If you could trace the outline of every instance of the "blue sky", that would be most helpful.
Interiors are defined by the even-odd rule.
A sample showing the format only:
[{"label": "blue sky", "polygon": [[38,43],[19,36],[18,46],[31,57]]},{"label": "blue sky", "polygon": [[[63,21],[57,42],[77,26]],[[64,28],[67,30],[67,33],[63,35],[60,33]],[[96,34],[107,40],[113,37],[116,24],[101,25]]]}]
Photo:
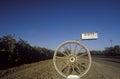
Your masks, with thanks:
[{"label": "blue sky", "polygon": [[[27,41],[33,46],[38,46],[45,47],[50,49],[54,49],[61,43],[68,40],[78,40],[83,43],[91,50],[100,50],[105,48],[106,47],[110,46],[110,40],[112,40],[113,45],[120,45],[120,1],[118,0],[0,0],[0,36],[6,35],[9,34],[14,34],[16,38],[21,38]],[[80,34],[84,32],[98,32],[98,36],[99,36],[98,40],[90,40],[82,41],[80,35]]]}]

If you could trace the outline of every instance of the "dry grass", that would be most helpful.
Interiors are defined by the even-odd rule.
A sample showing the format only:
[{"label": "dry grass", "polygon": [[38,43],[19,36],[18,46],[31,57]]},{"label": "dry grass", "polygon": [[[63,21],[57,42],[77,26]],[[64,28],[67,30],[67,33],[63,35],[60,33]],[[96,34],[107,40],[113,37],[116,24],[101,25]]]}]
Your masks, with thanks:
[{"label": "dry grass", "polygon": [[[55,71],[52,61],[53,60],[45,60],[47,61],[43,61],[30,64],[26,64],[22,66],[18,67],[10,68],[12,69],[2,70],[0,72],[0,79],[66,79],[62,77]],[[94,63],[93,61],[92,66],[89,72],[82,78],[80,79],[120,79],[120,63],[113,62],[109,61],[104,61],[107,59],[96,58],[92,60],[94,60]],[[107,60],[109,60],[108,58]]]}]

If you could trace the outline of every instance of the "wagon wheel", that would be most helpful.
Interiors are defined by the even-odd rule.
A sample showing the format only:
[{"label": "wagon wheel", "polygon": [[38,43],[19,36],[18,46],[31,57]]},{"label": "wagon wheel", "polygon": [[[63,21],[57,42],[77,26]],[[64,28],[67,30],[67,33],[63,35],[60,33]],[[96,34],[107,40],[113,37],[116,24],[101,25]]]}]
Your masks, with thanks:
[{"label": "wagon wheel", "polygon": [[53,57],[53,63],[56,70],[60,75],[66,78],[68,77],[66,76],[73,75],[77,75],[81,77],[82,77],[87,73],[90,68],[91,64],[91,55],[87,47],[82,44],[78,41],[74,40],[72,40],[64,42],[57,47]]}]

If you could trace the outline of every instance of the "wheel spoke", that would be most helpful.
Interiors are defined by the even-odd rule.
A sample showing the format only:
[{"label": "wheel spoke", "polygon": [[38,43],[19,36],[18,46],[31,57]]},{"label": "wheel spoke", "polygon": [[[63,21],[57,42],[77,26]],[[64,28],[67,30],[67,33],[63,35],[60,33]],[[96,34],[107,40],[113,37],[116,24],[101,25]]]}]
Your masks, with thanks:
[{"label": "wheel spoke", "polygon": [[82,49],[82,46],[78,52],[78,53],[82,53],[81,52],[83,48]]},{"label": "wheel spoke", "polygon": [[77,68],[79,75],[81,72],[81,71],[79,67],[77,66],[79,65],[75,65],[76,69]]},{"label": "wheel spoke", "polygon": [[65,51],[66,51],[67,55],[66,53],[67,56],[70,54],[67,47],[63,46]]},{"label": "wheel spoke", "polygon": [[68,76],[70,73],[70,66],[68,66],[68,69],[66,73]]},{"label": "wheel spoke", "polygon": [[61,68],[62,72],[65,72],[69,64],[68,63],[66,64]]},{"label": "wheel spoke", "polygon": [[87,55],[87,53],[82,53],[82,54],[77,57],[81,57]]},{"label": "wheel spoke", "polygon": [[74,72],[74,65],[72,65],[72,72]]},{"label": "wheel spoke", "polygon": [[66,57],[64,56],[62,57],[56,56],[56,58],[61,59],[66,59]]},{"label": "wheel spoke", "polygon": [[69,43],[70,49],[70,55],[72,52],[71,43],[70,45]]},{"label": "wheel spoke", "polygon": [[62,54],[67,57],[67,54],[63,52],[59,52]]},{"label": "wheel spoke", "polygon": [[88,63],[87,59],[77,59],[77,63],[80,64],[84,65],[88,64]]},{"label": "wheel spoke", "polygon": [[81,68],[84,70],[86,70],[86,67],[82,65],[81,64]]},{"label": "wheel spoke", "polygon": [[83,67],[81,68],[85,67],[84,68],[87,66],[88,62],[84,61],[82,62],[78,62],[78,66]]},{"label": "wheel spoke", "polygon": [[76,43],[74,50],[74,54],[75,56],[76,52],[77,45]]}]

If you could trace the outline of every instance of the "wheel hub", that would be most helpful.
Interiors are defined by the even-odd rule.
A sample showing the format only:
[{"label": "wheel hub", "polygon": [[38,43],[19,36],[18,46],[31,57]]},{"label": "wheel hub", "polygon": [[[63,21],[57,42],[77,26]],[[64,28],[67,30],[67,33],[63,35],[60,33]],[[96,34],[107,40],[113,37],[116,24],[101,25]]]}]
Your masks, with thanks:
[{"label": "wheel hub", "polygon": [[75,55],[70,55],[68,59],[70,63],[74,63],[76,60],[77,59]]}]

